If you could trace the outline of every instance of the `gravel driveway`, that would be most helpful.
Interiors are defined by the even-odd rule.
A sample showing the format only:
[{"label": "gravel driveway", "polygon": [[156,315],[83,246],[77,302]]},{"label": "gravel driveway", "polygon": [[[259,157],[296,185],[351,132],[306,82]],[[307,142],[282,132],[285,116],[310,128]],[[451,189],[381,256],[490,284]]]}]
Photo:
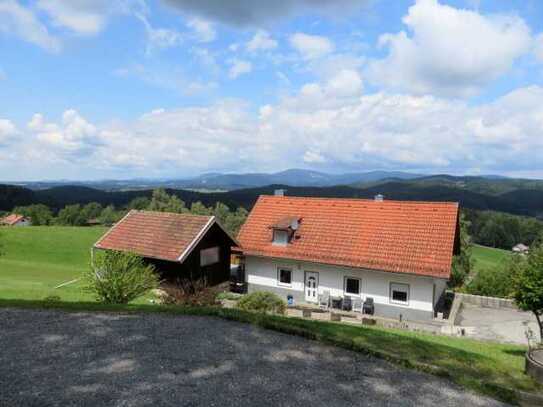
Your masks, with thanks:
[{"label": "gravel driveway", "polygon": [[498,402],[469,393],[442,379],[395,366],[381,360],[296,337],[265,330],[249,325],[212,318],[147,314],[141,315],[0,309],[0,406],[177,406],[353,406],[503,406]]}]

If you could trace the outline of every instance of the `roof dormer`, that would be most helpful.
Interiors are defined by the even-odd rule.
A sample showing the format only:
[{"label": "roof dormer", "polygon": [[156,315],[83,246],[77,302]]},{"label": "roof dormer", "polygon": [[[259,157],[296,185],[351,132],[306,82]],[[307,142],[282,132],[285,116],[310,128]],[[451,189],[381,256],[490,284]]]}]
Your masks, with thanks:
[{"label": "roof dormer", "polygon": [[300,216],[288,216],[283,218],[282,218],[275,223],[270,226],[270,229],[272,229],[272,244],[280,246],[287,246],[290,242],[299,228],[301,220]]}]

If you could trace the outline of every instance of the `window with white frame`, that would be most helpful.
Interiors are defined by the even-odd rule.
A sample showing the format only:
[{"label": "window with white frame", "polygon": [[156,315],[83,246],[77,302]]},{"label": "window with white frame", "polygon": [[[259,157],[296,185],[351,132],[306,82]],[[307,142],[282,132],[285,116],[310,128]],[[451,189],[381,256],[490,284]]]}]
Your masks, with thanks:
[{"label": "window with white frame", "polygon": [[286,246],[288,243],[289,238],[288,233],[289,232],[285,230],[275,229],[273,231],[273,244],[275,245],[279,245]]},{"label": "window with white frame", "polygon": [[409,301],[409,284],[394,283],[390,283],[390,302],[395,304],[408,305]]},{"label": "window with white frame", "polygon": [[205,249],[200,250],[200,266],[206,266],[218,263],[220,260],[220,249],[217,245],[217,247],[213,247]]},{"label": "window with white frame", "polygon": [[349,277],[345,277],[344,282],[344,290],[346,294],[355,295],[357,296],[360,295],[361,289],[361,280],[358,278]]},{"label": "window with white frame", "polygon": [[290,286],[292,283],[292,270],[287,268],[278,268],[278,283],[279,285],[283,285]]}]

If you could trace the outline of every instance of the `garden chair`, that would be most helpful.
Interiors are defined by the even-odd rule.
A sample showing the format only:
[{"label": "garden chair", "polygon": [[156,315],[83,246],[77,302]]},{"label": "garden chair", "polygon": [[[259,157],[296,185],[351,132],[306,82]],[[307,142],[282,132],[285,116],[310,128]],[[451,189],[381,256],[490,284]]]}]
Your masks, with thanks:
[{"label": "garden chair", "polygon": [[324,291],[323,293],[319,295],[318,300],[318,302],[319,308],[324,309],[328,309],[330,304],[330,292],[328,291]]},{"label": "garden chair", "polygon": [[361,298],[354,298],[352,302],[352,311],[362,313],[363,309],[363,302]]}]

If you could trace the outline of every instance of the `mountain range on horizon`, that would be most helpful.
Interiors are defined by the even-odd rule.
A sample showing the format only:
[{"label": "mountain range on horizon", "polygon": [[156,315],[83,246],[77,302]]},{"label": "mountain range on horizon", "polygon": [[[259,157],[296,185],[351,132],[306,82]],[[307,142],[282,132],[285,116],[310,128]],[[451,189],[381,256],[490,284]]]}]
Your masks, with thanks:
[{"label": "mountain range on horizon", "polygon": [[216,172],[206,173],[190,178],[138,178],[118,180],[112,179],[80,181],[68,180],[55,180],[11,182],[5,182],[5,184],[17,185],[36,190],[51,188],[56,186],[73,185],[87,186],[105,190],[143,189],[160,187],[205,190],[230,190],[259,187],[270,185],[282,185],[298,187],[326,187],[340,185],[365,184],[387,180],[404,181],[420,179],[447,179],[452,180],[473,179],[504,180],[509,178],[498,175],[459,176],[446,174],[426,174],[397,171],[378,170],[363,172],[350,172],[337,174],[305,169],[290,169],[273,173],[256,172],[240,173],[222,173]]}]

